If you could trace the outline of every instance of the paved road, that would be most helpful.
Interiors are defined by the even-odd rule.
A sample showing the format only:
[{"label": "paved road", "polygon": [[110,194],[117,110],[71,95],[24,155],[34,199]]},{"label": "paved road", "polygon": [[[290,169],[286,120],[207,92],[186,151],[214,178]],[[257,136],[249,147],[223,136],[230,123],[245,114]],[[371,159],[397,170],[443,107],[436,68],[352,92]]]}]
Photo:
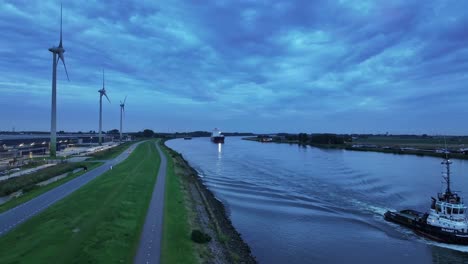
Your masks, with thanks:
[{"label": "paved road", "polygon": [[82,175],[59,186],[27,202],[0,214],[0,236],[8,232],[15,227],[35,215],[41,212],[56,202],[67,196],[81,187],[110,169],[111,166],[114,166],[127,158],[130,154],[140,142],[134,144],[118,156],[112,160],[107,161],[101,166]]},{"label": "paved road", "polygon": [[162,152],[157,143],[155,143],[161,159],[160,167],[158,172],[156,185],[155,185],[142,232],[140,239],[139,247],[133,263],[140,264],[147,264],[160,263],[161,250],[161,246],[163,227],[164,196],[165,190],[165,181],[167,162],[165,155]]}]

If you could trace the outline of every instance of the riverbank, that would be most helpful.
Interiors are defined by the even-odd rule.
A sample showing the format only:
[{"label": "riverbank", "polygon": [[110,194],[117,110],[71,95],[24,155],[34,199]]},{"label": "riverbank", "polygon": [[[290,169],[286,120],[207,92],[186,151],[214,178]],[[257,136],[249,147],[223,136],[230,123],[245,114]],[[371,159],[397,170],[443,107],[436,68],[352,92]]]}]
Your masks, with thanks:
[{"label": "riverbank", "polygon": [[200,262],[205,263],[256,263],[256,259],[252,256],[250,248],[243,240],[241,236],[233,226],[223,205],[203,183],[198,174],[181,155],[163,144],[169,156],[173,160],[176,174],[179,178],[183,189],[186,203],[190,218],[189,222],[192,230],[197,229],[210,236],[212,240],[204,246],[201,244],[196,248],[198,252]]},{"label": "riverbank", "polygon": [[[376,152],[393,154],[404,155],[430,156],[434,157],[445,158],[446,153],[437,148],[437,145],[425,145],[425,149],[418,149],[416,144],[412,144],[396,142],[392,144],[394,145],[387,144],[384,146],[369,144],[356,143],[334,144],[322,144],[304,143],[297,140],[274,140],[266,142],[260,138],[254,137],[244,137],[243,140],[255,141],[261,143],[293,144],[296,144],[302,146],[310,146],[319,148],[330,149],[343,149],[352,151],[371,152]],[[468,155],[463,153],[455,153],[449,149],[449,157],[452,159],[459,159],[468,160]]]}]

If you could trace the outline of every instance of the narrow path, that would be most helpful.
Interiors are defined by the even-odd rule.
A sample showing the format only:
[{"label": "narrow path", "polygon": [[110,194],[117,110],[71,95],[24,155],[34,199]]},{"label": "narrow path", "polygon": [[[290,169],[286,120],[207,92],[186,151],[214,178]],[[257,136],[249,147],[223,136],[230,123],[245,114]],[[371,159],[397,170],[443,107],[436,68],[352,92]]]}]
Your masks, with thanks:
[{"label": "narrow path", "polygon": [[144,225],[140,239],[140,241],[134,261],[137,264],[149,264],[160,263],[161,250],[161,246],[163,227],[164,198],[165,188],[165,183],[167,163],[166,156],[161,150],[157,142],[155,144],[161,158],[161,161],[157,177],[157,181],[155,185],[150,203]]},{"label": "narrow path", "polygon": [[0,214],[0,236],[8,232],[20,224],[37,214],[41,212],[53,204],[67,196],[110,169],[111,167],[121,162],[129,156],[130,154],[141,141],[131,146],[114,159],[106,161],[105,164],[84,174],[61,185],[49,191],[38,196],[31,200]]}]

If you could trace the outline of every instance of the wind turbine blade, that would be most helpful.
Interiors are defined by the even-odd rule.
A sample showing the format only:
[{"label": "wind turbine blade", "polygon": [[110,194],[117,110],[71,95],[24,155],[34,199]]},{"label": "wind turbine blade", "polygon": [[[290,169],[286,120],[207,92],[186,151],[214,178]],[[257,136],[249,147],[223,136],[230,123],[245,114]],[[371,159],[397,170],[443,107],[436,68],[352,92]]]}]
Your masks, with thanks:
[{"label": "wind turbine blade", "polygon": [[111,102],[106,93],[105,92],[103,93],[105,97],[106,97],[110,104]]},{"label": "wind turbine blade", "polygon": [[63,53],[59,53],[59,58],[62,60],[65,70],[68,81],[70,81],[69,78],[66,66],[64,59],[64,57]]},{"label": "wind turbine blade", "polygon": [[127,96],[126,96],[123,103],[125,106],[125,101],[126,103]]},{"label": "wind turbine blade", "polygon": [[62,2],[61,5],[61,14],[60,29],[60,40],[59,47],[62,47]]},{"label": "wind turbine blade", "polygon": [[103,90],[105,86],[105,81],[104,68],[103,70]]}]

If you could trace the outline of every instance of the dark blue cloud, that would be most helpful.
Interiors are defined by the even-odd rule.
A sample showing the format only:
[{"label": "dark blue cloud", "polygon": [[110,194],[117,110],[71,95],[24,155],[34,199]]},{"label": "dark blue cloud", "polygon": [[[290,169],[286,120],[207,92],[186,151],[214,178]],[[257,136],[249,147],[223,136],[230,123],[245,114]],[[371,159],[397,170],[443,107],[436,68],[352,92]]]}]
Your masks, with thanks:
[{"label": "dark blue cloud", "polygon": [[[63,17],[65,57],[71,81],[67,83],[62,65],[58,68],[59,130],[95,130],[97,126],[98,90],[102,85],[102,68],[106,70],[106,84],[112,103],[104,105],[104,129],[118,128],[118,101],[128,95],[127,130],[139,130],[147,127],[162,131],[187,130],[208,130],[215,126],[225,130],[290,131],[383,132],[445,132],[463,134],[468,128],[462,123],[468,76],[468,55],[466,26],[468,22],[468,4],[462,1],[330,1],[283,1],[279,0],[239,1],[218,0],[202,3],[198,1],[131,1],[117,2],[95,1],[63,2]],[[0,85],[2,112],[0,119],[0,130],[13,127],[35,130],[48,130],[50,117],[51,53],[46,49],[58,44],[60,3],[56,1],[5,1],[0,3]]]}]

